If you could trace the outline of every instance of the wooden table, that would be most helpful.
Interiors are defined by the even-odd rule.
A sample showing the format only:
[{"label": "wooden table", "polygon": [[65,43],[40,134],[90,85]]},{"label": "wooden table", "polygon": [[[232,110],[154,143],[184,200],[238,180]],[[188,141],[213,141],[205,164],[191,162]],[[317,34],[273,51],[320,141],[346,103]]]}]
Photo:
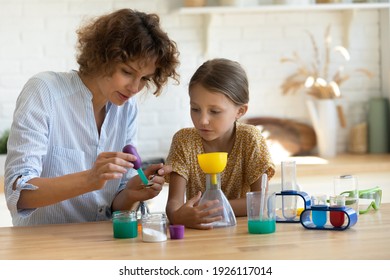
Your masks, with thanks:
[{"label": "wooden table", "polygon": [[360,216],[356,225],[344,231],[332,231],[306,230],[300,223],[296,224],[277,223],[276,232],[272,234],[260,235],[248,234],[246,218],[238,218],[238,226],[208,230],[198,230],[186,229],[184,240],[170,240],[160,243],[143,243],[141,236],[134,239],[113,239],[111,222],[99,222],[76,224],[50,225],[31,227],[6,227],[0,228],[0,259],[14,260],[19,259],[75,259],[82,260],[97,259],[101,260],[116,259],[120,260],[131,259],[146,260],[150,259],[187,260],[192,259],[203,260],[216,259],[214,260],[228,259],[232,260],[257,259],[277,260],[282,259],[378,259],[390,260],[390,204],[382,204],[381,209]]}]

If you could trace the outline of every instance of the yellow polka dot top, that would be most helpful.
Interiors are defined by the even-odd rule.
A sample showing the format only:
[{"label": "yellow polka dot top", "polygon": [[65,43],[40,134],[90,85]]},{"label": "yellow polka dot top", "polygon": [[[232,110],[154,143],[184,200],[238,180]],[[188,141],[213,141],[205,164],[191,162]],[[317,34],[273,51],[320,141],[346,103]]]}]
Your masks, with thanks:
[{"label": "yellow polka dot top", "polygon": [[[232,151],[228,156],[227,164],[225,169],[221,174],[221,187],[227,199],[234,199],[246,197],[246,193],[250,191],[250,185],[259,179],[263,173],[267,173],[269,180],[275,173],[275,167],[273,163],[265,140],[258,128],[252,125],[237,122],[235,141]],[[197,159],[197,155],[204,152],[202,141],[200,136],[195,128],[185,128],[178,131],[173,137],[172,142],[166,163],[172,165],[173,171],[183,177],[187,181],[186,194],[187,198],[193,197],[200,191],[204,193],[206,186],[206,177],[199,165]],[[169,175],[167,175],[166,180],[169,184]]]}]

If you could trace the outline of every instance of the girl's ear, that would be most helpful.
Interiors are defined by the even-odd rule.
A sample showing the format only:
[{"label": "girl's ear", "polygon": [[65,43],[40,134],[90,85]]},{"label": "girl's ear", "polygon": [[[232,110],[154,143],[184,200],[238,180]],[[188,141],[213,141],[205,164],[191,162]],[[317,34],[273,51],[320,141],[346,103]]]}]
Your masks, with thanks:
[{"label": "girl's ear", "polygon": [[243,104],[245,105],[240,105],[240,106],[237,113],[237,119],[238,119],[245,115],[248,109],[248,104]]}]

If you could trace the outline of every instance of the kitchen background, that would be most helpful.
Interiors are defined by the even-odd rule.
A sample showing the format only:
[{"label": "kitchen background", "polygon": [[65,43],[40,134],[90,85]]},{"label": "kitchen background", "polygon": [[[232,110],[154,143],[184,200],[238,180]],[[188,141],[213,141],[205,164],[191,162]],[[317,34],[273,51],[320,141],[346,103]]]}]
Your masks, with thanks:
[{"label": "kitchen background", "polygon": [[[224,57],[239,61],[246,70],[249,77],[251,97],[247,117],[273,117],[293,120],[311,125],[303,90],[294,95],[283,95],[280,86],[288,76],[296,70],[296,64],[281,63],[281,57],[291,57],[296,50],[306,63],[313,62],[313,49],[307,32],[312,33],[322,54],[324,50],[324,34],[327,26],[331,24],[332,46],[343,45],[350,51],[351,60],[345,64],[346,72],[352,75],[341,87],[342,98],[340,102],[346,112],[347,128],[338,127],[338,142],[337,149],[339,153],[347,152],[347,139],[352,124],[367,117],[368,100],[377,97],[390,97],[389,20],[389,3],[350,3],[314,5],[300,5],[314,0],[258,0],[237,0],[245,6],[235,7],[222,7],[217,5],[233,0],[208,0],[204,8],[183,8],[186,0],[6,0],[0,0],[0,135],[10,127],[16,100],[25,82],[33,75],[41,71],[67,71],[78,68],[75,60],[76,30],[83,20],[121,8],[130,8],[159,14],[164,28],[177,43],[180,51],[180,65],[181,85],[170,84],[159,98],[146,94],[139,94],[140,122],[138,150],[143,159],[163,158],[167,155],[173,134],[182,127],[192,126],[189,114],[189,102],[187,87],[189,79],[199,65],[209,58]],[[325,189],[331,184],[329,173],[336,172],[341,168],[335,165],[331,172],[325,173],[322,167],[307,170],[300,166],[306,176],[298,178],[304,190]],[[376,168],[372,163],[368,172],[378,169],[378,173],[366,174],[360,169],[359,179],[363,186],[379,185],[385,187],[390,179],[387,167]],[[11,220],[5,205],[4,195],[0,189],[0,226],[11,226]],[[163,211],[165,207],[167,188],[150,206],[158,211]],[[340,55],[332,55],[329,72],[333,74],[344,61]],[[364,68],[373,73],[373,78],[369,79],[353,71],[357,68]],[[4,156],[0,154],[0,180],[3,173]]]},{"label": "kitchen background", "polygon": [[[256,1],[259,6],[232,8],[210,8],[224,1],[206,1],[207,7],[200,9],[183,9],[185,0],[16,0],[10,1],[0,0],[0,134],[10,127],[16,100],[20,91],[28,78],[40,71],[67,71],[78,68],[75,60],[76,30],[83,20],[121,8],[130,8],[159,14],[163,27],[177,44],[180,51],[180,65],[181,85],[171,83],[160,97],[156,98],[149,94],[140,94],[138,98],[140,103],[140,123],[138,149],[144,159],[165,157],[168,152],[172,136],[178,129],[192,125],[189,113],[187,86],[189,79],[199,65],[209,58],[224,57],[239,61],[246,70],[249,77],[251,97],[247,117],[267,116],[293,120],[310,124],[310,118],[304,101],[305,95],[303,90],[297,94],[283,95],[280,87],[286,77],[296,70],[295,64],[281,63],[281,58],[291,56],[296,50],[307,63],[313,62],[313,50],[307,31],[313,34],[321,52],[323,52],[325,28],[331,23],[332,46],[343,45],[350,51],[351,59],[344,67],[351,74],[350,79],[341,86],[342,97],[341,101],[347,117],[347,128],[339,128],[338,152],[345,152],[347,148],[347,138],[350,127],[354,120],[365,117],[367,112],[367,102],[371,97],[389,96],[388,50],[381,47],[388,48],[389,26],[389,7],[369,7],[367,3],[350,6],[343,4],[332,4],[318,9],[300,5],[311,1],[275,1],[296,4],[269,6],[273,1]],[[344,64],[342,56],[333,55],[331,59],[330,72],[334,73],[338,66]],[[352,71],[357,68],[365,68],[375,75],[370,79]],[[241,0],[242,3],[253,4],[251,0]]]}]

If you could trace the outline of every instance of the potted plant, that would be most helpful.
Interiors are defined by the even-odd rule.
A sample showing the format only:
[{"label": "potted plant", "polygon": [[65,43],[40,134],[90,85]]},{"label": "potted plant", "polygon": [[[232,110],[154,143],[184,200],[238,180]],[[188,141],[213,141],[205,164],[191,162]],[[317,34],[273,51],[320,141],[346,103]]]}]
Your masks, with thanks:
[{"label": "potted plant", "polygon": [[[297,65],[297,69],[285,79],[281,86],[283,95],[289,94],[293,94],[303,89],[307,96],[307,105],[313,126],[316,133],[319,155],[325,157],[334,157],[337,153],[337,118],[342,128],[347,126],[342,106],[338,105],[334,102],[342,97],[340,85],[349,79],[350,75],[345,73],[343,64],[339,66],[334,74],[330,76],[330,61],[332,52],[341,55],[345,62],[350,61],[350,55],[347,49],[342,46],[338,46],[332,47],[332,39],[330,33],[330,25],[325,29],[324,46],[324,53],[321,54],[320,49],[314,38],[313,34],[309,32],[308,33],[313,49],[314,56],[312,62],[308,63],[301,59],[298,53],[294,52],[292,57],[282,57],[281,63],[293,63]],[[373,76],[371,72],[362,68],[354,70],[358,73],[371,77]]]},{"label": "potted plant", "polygon": [[7,150],[7,143],[9,134],[9,130],[5,130],[7,131],[4,131],[0,138],[0,175],[1,177],[4,173],[4,168],[6,156]]}]

